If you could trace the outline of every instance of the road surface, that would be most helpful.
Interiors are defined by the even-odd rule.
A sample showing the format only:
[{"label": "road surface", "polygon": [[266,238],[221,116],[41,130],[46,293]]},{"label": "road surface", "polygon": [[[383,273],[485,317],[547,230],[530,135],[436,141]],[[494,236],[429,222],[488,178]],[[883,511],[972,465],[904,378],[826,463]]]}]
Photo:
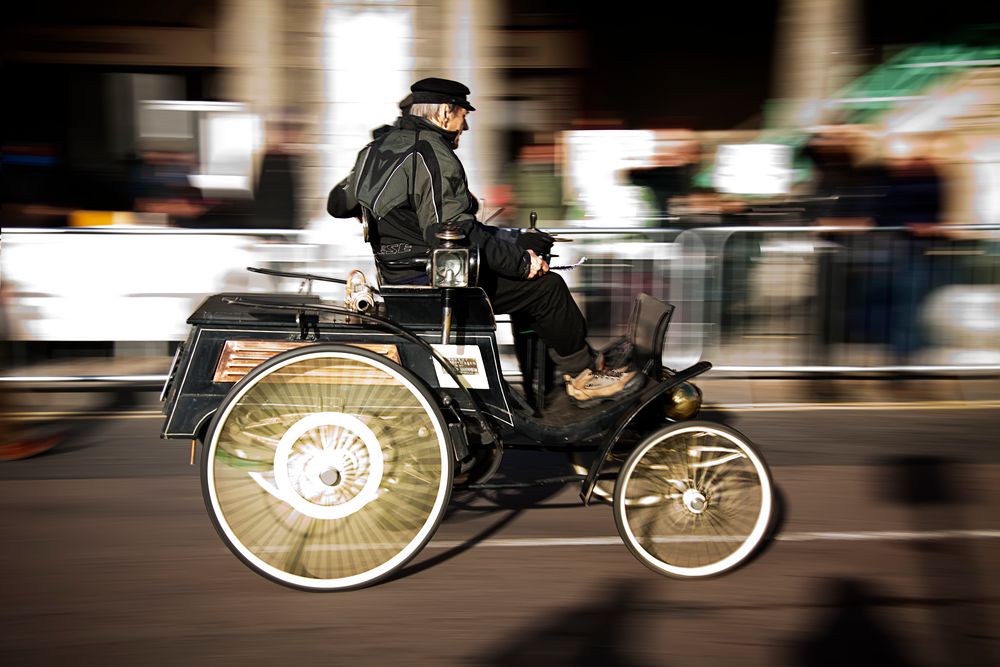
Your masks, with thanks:
[{"label": "road surface", "polygon": [[[74,435],[46,454],[0,465],[0,578],[0,664],[481,665],[960,665],[1000,665],[1000,579],[992,575],[1000,562],[1000,417],[990,403],[811,406],[783,404],[751,410],[718,408],[705,416],[721,419],[753,438],[767,459],[783,497],[784,516],[777,537],[750,565],[714,580],[691,582],[660,578],[634,559],[618,539],[609,506],[581,506],[577,486],[458,495],[432,543],[393,580],[364,590],[331,594],[297,592],[267,581],[244,567],[219,540],[205,512],[196,467],[188,466],[188,443],[158,439],[160,420],[149,400],[125,409],[52,414],[51,422],[74,429]],[[502,470],[515,478],[529,470],[562,475],[565,463],[559,454],[510,453]]]}]

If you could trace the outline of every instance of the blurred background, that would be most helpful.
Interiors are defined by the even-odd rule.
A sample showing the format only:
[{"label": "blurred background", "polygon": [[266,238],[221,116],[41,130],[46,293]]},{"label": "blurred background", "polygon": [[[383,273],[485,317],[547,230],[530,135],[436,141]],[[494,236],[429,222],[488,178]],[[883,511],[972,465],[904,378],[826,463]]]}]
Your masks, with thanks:
[{"label": "blurred background", "polygon": [[[0,455],[0,563],[7,604],[0,607],[0,654],[16,665],[100,658],[103,664],[274,662],[273,655],[317,662],[316,646],[332,664],[534,664],[995,665],[998,586],[987,574],[1000,560],[1000,460],[997,449],[1000,359],[1000,13],[992,2],[972,1],[781,0],[615,4],[557,0],[176,0],[169,2],[36,0],[5,4],[0,48],[3,109],[0,139]],[[411,82],[431,75],[461,80],[476,108],[458,154],[490,224],[526,227],[530,210],[571,242],[555,246],[563,274],[588,318],[594,345],[621,333],[637,291],[675,303],[664,362],[678,368],[705,358],[716,366],[704,379],[707,416],[737,425],[759,444],[784,495],[787,516],[776,545],[751,567],[715,582],[673,582],[652,577],[619,546],[606,509],[580,510],[575,488],[554,496],[462,497],[423,560],[383,587],[334,597],[301,596],[252,575],[227,553],[206,519],[187,446],[160,442],[159,390],[197,304],[214,292],[312,291],[343,300],[340,286],[247,273],[247,265],[345,278],[353,268],[375,276],[371,253],[355,220],[334,220],[324,212],[328,190],[346,175],[373,128],[393,121]],[[499,323],[507,373],[518,377],[508,323]]]},{"label": "blurred background", "polygon": [[249,275],[245,265],[340,275],[372,264],[358,225],[325,216],[325,194],[346,174],[373,127],[392,121],[411,81],[436,74],[467,82],[478,107],[460,156],[493,224],[527,226],[528,210],[538,210],[542,226],[576,229],[556,263],[589,262],[568,276],[599,337],[617,333],[635,291],[648,291],[680,305],[671,349],[677,363],[705,356],[723,367],[776,369],[940,367],[1000,370],[1000,303],[997,235],[1000,211],[1000,40],[993,10],[973,2],[952,2],[944,13],[896,2],[785,0],[716,9],[692,3],[670,8],[653,20],[647,8],[611,13],[574,2],[444,0],[424,3],[282,0],[146,3],[43,0],[6,10],[3,50],[2,247],[4,358],[7,369],[69,358],[113,358],[100,373],[114,375],[122,362],[164,372],[175,343],[186,335],[185,318],[205,295],[224,290],[296,289],[297,283]]}]

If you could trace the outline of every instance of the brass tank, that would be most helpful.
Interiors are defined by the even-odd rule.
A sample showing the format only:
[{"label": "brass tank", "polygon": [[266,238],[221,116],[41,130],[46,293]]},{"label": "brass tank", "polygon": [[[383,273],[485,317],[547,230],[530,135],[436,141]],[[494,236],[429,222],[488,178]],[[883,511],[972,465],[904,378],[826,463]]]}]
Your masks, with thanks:
[{"label": "brass tank", "polygon": [[698,413],[702,404],[702,392],[695,384],[684,382],[673,388],[667,398],[665,409],[665,414],[670,420],[681,421],[695,417]]}]

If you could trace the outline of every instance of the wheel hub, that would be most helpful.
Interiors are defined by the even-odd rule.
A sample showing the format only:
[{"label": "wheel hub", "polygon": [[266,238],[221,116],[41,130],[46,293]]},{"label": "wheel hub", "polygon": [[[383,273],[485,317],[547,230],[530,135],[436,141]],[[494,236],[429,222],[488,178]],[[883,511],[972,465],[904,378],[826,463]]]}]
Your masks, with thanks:
[{"label": "wheel hub", "polygon": [[336,487],[342,482],[342,476],[340,471],[335,468],[329,468],[320,473],[320,480],[329,487]]},{"label": "wheel hub", "polygon": [[682,498],[682,502],[687,510],[695,514],[702,514],[707,508],[707,499],[698,489],[689,488],[684,491]]},{"label": "wheel hub", "polygon": [[384,460],[377,436],[358,418],[343,413],[327,412],[311,414],[292,425],[282,437],[275,452],[274,471],[275,495],[305,515],[318,519],[331,519],[342,518],[354,513],[376,498],[383,476]]}]

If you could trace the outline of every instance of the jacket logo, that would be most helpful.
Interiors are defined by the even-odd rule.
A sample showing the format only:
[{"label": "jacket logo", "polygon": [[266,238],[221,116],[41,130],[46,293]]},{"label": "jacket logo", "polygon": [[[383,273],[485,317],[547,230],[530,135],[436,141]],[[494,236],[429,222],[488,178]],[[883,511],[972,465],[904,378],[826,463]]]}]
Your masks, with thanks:
[{"label": "jacket logo", "polygon": [[370,175],[370,182],[376,183],[381,182],[386,173],[396,164],[396,156],[390,151],[377,151],[371,166]]},{"label": "jacket logo", "polygon": [[395,255],[412,252],[413,248],[411,244],[403,242],[390,244],[380,245],[374,254],[381,256],[390,255]]},{"label": "jacket logo", "polygon": [[466,187],[464,179],[461,174],[453,174],[446,177],[453,193],[458,193],[463,191]]}]

